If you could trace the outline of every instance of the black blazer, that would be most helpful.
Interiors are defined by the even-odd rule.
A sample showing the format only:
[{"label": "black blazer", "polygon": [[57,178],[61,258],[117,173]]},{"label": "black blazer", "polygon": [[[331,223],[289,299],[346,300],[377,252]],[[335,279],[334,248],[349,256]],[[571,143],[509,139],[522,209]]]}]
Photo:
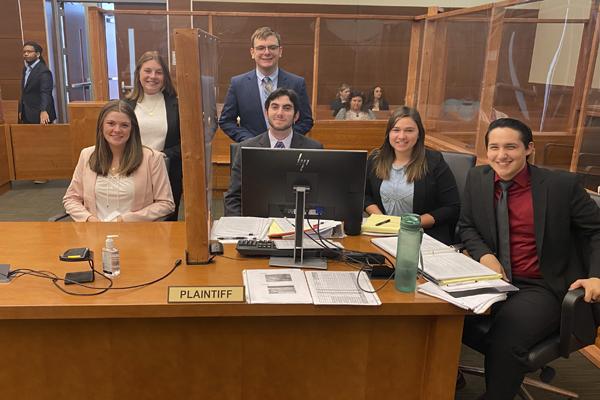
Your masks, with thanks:
[{"label": "black blazer", "polygon": [[50,122],[54,121],[56,117],[54,102],[52,94],[53,86],[53,78],[51,72],[43,61],[40,61],[32,70],[28,78],[25,86],[23,86],[25,76],[26,68],[24,67],[22,72],[21,89],[22,87],[21,96],[18,106],[18,111],[20,114],[20,123],[40,124],[40,112],[45,111],[48,113]]},{"label": "black blazer", "polygon": [[[386,99],[382,99],[380,106],[380,111],[387,110],[389,110],[389,104]],[[366,106],[367,108],[368,109],[372,110],[373,104],[373,102],[367,102]]]},{"label": "black blazer", "polygon": [[[241,216],[241,169],[242,171],[241,159],[238,155],[240,147],[247,147],[270,148],[271,144],[267,131],[260,135],[246,140],[238,144],[231,163],[231,168],[230,185],[224,196],[224,212],[225,216]],[[290,147],[302,149],[323,149],[322,144],[312,139],[297,133],[293,133],[293,135]]]},{"label": "black blazer", "polygon": [[[180,125],[178,106],[178,100],[176,96],[170,96],[163,92],[165,103],[167,122],[167,132],[165,140],[165,145],[163,152],[169,159],[169,168],[168,173],[175,204],[175,212],[166,220],[176,220],[180,201],[182,193],[182,171],[181,148]],[[131,99],[124,100],[135,109],[138,103]]]},{"label": "black blazer", "polygon": [[[435,218],[435,225],[429,229],[425,229],[425,233],[447,244],[451,244],[453,235],[460,209],[459,195],[454,176],[443,158],[442,154],[437,151],[426,149],[426,158],[428,172],[424,178],[414,183],[413,212],[419,214],[429,213]],[[382,202],[380,192],[382,181],[376,176],[374,167],[373,156],[370,156],[367,163],[367,178],[365,196],[365,208],[374,204],[378,206],[381,211],[385,212]]]},{"label": "black blazer", "polygon": [[[579,278],[600,277],[600,210],[578,181],[576,176],[567,172],[547,170],[530,165],[531,183],[533,202],[536,245],[540,271],[543,278],[561,299],[572,282]],[[459,227],[460,236],[469,253],[476,261],[484,255],[497,253],[497,240],[494,199],[494,170],[489,166],[480,166],[470,170],[467,178]],[[580,251],[583,239],[589,247],[585,252]]]}]

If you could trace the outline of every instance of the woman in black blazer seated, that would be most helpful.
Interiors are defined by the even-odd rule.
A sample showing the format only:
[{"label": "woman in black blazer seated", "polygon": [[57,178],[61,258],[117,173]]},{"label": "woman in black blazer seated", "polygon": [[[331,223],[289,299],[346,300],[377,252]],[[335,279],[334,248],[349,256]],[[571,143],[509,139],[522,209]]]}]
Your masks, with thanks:
[{"label": "woman in black blazer seated", "polygon": [[370,214],[400,215],[410,212],[419,214],[426,233],[447,244],[451,243],[455,225],[459,216],[460,204],[459,195],[453,174],[439,152],[425,148],[425,131],[419,113],[414,109],[404,106],[394,112],[388,121],[385,138],[381,146],[373,151],[368,160],[367,167],[367,180],[365,198],[365,211]]},{"label": "woman in black blazer seated", "polygon": [[168,173],[175,204],[175,212],[166,220],[177,220],[178,210],[182,192],[182,170],[180,141],[180,127],[177,94],[171,80],[168,67],[157,51],[147,51],[137,61],[134,78],[134,87],[127,100],[130,105],[135,109],[135,113],[138,120],[143,145],[164,153],[169,160],[169,169]]}]

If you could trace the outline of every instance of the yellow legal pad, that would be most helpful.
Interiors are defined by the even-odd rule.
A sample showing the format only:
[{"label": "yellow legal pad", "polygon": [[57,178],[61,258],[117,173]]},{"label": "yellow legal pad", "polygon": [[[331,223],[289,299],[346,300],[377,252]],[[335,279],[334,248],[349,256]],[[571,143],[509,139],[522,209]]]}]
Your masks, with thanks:
[{"label": "yellow legal pad", "polygon": [[367,219],[362,226],[362,232],[376,233],[385,234],[397,234],[400,228],[400,222],[401,218],[398,216],[393,216],[377,214],[371,214]]}]

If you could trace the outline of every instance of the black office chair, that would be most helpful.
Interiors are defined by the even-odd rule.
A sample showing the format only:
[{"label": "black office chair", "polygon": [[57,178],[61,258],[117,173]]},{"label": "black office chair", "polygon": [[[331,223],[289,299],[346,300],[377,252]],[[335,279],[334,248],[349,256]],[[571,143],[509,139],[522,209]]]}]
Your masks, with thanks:
[{"label": "black office chair", "polygon": [[[526,400],[533,400],[532,396],[525,386],[530,386],[561,395],[569,399],[580,398],[576,393],[553,386],[548,383],[555,377],[555,370],[547,364],[561,357],[568,358],[571,353],[594,343],[600,323],[600,304],[591,304],[583,301],[584,290],[580,288],[568,292],[563,301],[562,305],[560,331],[539,343],[529,351],[526,362],[529,372],[534,372],[540,370],[540,381],[526,377],[519,391],[519,396]],[[483,368],[468,367],[460,365],[459,370],[464,374],[484,376],[485,372]],[[490,329],[490,323],[487,319],[477,326],[481,335],[485,335]]]},{"label": "black office chair", "polygon": [[[441,152],[443,157],[453,174],[455,178],[461,202],[462,203],[468,171],[476,165],[476,156],[471,154],[443,151]],[[452,243],[459,243],[460,241],[457,228],[455,226],[454,231],[454,235]]]}]

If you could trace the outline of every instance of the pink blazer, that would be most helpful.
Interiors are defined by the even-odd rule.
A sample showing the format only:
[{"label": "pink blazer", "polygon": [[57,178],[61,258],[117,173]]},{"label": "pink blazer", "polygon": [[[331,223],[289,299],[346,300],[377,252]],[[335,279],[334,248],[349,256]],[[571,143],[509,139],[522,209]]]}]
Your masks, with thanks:
[{"label": "pink blazer", "polygon": [[[136,171],[132,175],[134,182],[134,195],[131,211],[122,215],[123,221],[129,222],[140,221],[153,221],[168,215],[175,209],[170,185],[163,156],[160,152],[156,152],[144,146],[143,151],[143,161]],[[96,147],[92,146],[82,150],[70,184],[63,199],[63,204],[67,213],[72,217],[74,221],[85,222],[92,215],[97,216],[95,190],[97,174],[90,169],[89,164],[90,157]]]}]

